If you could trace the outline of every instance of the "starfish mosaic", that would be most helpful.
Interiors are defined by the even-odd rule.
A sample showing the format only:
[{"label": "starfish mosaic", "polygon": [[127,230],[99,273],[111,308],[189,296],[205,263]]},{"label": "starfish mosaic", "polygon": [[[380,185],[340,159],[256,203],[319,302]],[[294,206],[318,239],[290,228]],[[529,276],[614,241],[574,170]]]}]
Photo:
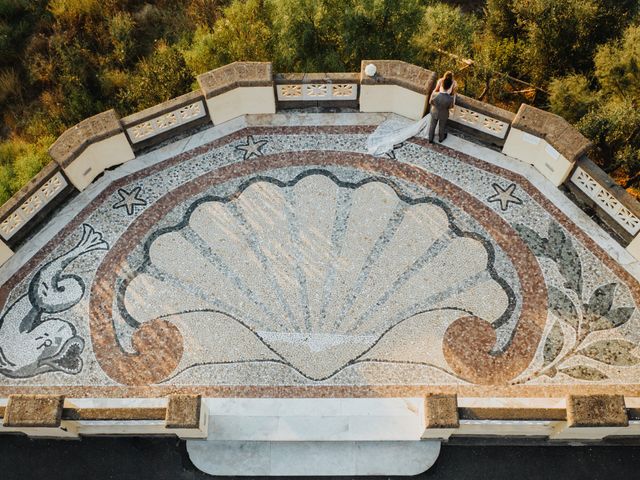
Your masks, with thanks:
[{"label": "starfish mosaic", "polygon": [[118,193],[120,197],[120,200],[112,206],[114,208],[112,209],[125,208],[128,215],[132,215],[135,211],[135,206],[146,206],[147,202],[143,199],[138,196],[141,190],[141,187],[136,187],[129,192],[124,189],[119,189]]},{"label": "starfish mosaic", "polygon": [[245,144],[236,146],[236,150],[244,151],[243,160],[247,160],[253,157],[259,157],[263,155],[261,150],[268,142],[265,140],[261,140],[255,141],[252,135],[247,136],[247,143]]},{"label": "starfish mosaic", "polygon": [[513,194],[517,186],[513,183],[508,186],[504,189],[498,184],[495,183],[491,185],[496,193],[487,199],[488,202],[499,202],[502,211],[507,211],[510,203],[518,205],[522,205],[522,200],[514,195]]}]

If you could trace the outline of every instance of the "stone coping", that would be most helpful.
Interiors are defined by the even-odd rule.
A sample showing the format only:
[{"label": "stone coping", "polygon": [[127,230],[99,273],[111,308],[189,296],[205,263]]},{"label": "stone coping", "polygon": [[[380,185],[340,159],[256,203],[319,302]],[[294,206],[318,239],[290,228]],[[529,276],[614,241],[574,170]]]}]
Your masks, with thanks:
[{"label": "stone coping", "polygon": [[544,111],[530,105],[522,104],[519,109],[512,123],[513,127],[545,140],[568,160],[571,162],[575,162],[582,156],[588,153],[593,146],[592,142],[577,131],[571,124],[561,117],[550,112]]},{"label": "stone coping", "polygon": [[628,426],[628,418],[626,410],[624,397],[620,395],[593,395],[591,396],[569,396],[567,399],[567,421],[569,427],[624,427]]},{"label": "stone coping", "polygon": [[271,62],[235,62],[197,76],[198,83],[206,99],[208,99],[239,87],[265,86],[269,86],[273,85],[273,81],[272,66]]},{"label": "stone coping", "polygon": [[274,82],[277,84],[314,84],[337,83],[353,83],[358,84],[360,80],[360,74],[355,72],[348,72],[344,73],[279,73],[274,75]]},{"label": "stone coping", "polygon": [[165,423],[167,428],[198,428],[200,419],[201,401],[200,395],[194,394],[175,394],[169,396],[166,411]]},{"label": "stone coping", "polygon": [[[458,428],[452,426],[456,421],[566,421],[571,415],[572,426],[606,426],[615,425],[626,426],[629,420],[640,421],[640,408],[625,407],[624,396],[613,395],[569,396],[566,400],[567,407],[544,407],[532,402],[532,406],[461,406],[456,396],[443,394],[425,396],[425,419],[430,428]],[[197,428],[195,419],[199,419],[202,402],[201,395],[169,395],[166,407],[133,406],[77,407],[71,398],[71,404],[60,408],[60,419],[71,421],[131,421],[170,420],[166,428]],[[64,396],[48,395],[10,395],[14,416],[16,411],[26,412],[25,408],[47,405],[57,407],[60,397],[64,400]],[[9,410],[8,406],[0,405],[0,419],[4,418]],[[590,418],[595,415],[600,422],[607,421],[607,424],[595,424]],[[195,425],[195,427],[170,427],[169,425]],[[609,415],[612,411],[615,417],[612,421]]]},{"label": "stone coping", "polygon": [[[434,90],[437,79],[437,75],[433,72],[424,68],[398,60],[362,60],[361,64],[360,81],[361,85],[397,85],[427,96]],[[370,63],[374,64],[377,70],[375,76],[369,77],[365,72],[365,67]]]},{"label": "stone coping", "polygon": [[19,190],[8,200],[0,206],[0,222],[21,206],[23,202],[33,195],[45,183],[58,172],[62,171],[60,167],[56,162],[50,162],[39,172],[24,186]]},{"label": "stone coping", "polygon": [[640,218],[640,202],[619,185],[605,172],[589,158],[584,156],[577,160],[577,165],[587,173],[621,203],[626,208],[636,216]]},{"label": "stone coping", "polygon": [[112,109],[93,116],[82,121],[64,132],[53,144],[49,149],[50,156],[62,167],[66,167],[86,149],[89,145],[110,137],[123,131],[116,111]]},{"label": "stone coping", "polygon": [[121,119],[121,123],[125,129],[136,125],[143,122],[157,117],[198,101],[200,100],[204,100],[204,96],[201,91],[196,90],[164,102],[144,110],[135,113]]},{"label": "stone coping", "polygon": [[515,118],[516,114],[512,112],[461,94],[456,94],[456,105],[471,110],[507,123],[511,124]]},{"label": "stone coping", "polygon": [[6,427],[59,427],[61,420],[64,397],[59,395],[11,395],[5,410],[3,425]]}]

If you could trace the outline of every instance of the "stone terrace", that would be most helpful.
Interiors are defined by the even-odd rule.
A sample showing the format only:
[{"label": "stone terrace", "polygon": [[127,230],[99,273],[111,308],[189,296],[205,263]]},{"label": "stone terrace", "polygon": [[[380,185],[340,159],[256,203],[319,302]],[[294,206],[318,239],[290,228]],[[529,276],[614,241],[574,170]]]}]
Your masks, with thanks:
[{"label": "stone terrace", "polygon": [[[473,397],[563,398],[567,395],[617,394],[626,396],[629,408],[640,394],[640,270],[628,229],[611,237],[558,188],[574,174],[590,145],[560,121],[543,123],[525,106],[516,117],[462,97],[452,120],[466,135],[451,134],[443,144],[428,144],[422,133],[379,158],[366,153],[366,138],[383,120],[392,119],[402,126],[423,115],[434,74],[381,62],[379,77],[353,84],[280,76],[273,86],[270,64],[203,75],[202,90],[124,120],[104,113],[105,134],[98,119],[68,134],[50,150],[64,179],[80,190],[14,250],[0,270],[0,395],[43,393],[73,397],[161,397],[174,393],[219,397],[420,397],[434,394]],[[303,92],[318,105],[327,94],[335,113],[286,110],[288,100],[304,103]],[[353,103],[355,94],[362,111],[339,110],[340,101]],[[529,142],[556,162],[524,147]],[[92,181],[104,169],[124,163]],[[156,133],[164,143],[152,144]]]}]

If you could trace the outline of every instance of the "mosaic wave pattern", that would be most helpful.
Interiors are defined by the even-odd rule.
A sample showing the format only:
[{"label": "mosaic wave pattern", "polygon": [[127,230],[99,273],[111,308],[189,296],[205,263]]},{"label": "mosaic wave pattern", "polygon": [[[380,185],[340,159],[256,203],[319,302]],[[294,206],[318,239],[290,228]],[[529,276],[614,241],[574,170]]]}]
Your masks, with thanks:
[{"label": "mosaic wave pattern", "polygon": [[96,198],[2,288],[0,326],[0,389],[32,388],[110,388],[122,395],[137,388],[184,390],[251,388],[323,388],[321,395],[331,395],[332,387],[346,394],[364,388],[466,388],[488,393],[494,386],[524,393],[565,386],[602,387],[613,384],[635,388],[639,377],[638,283],[520,176],[439,146],[428,146],[421,138],[398,146],[388,157],[374,158],[363,153],[369,127],[249,128],[118,180]]}]

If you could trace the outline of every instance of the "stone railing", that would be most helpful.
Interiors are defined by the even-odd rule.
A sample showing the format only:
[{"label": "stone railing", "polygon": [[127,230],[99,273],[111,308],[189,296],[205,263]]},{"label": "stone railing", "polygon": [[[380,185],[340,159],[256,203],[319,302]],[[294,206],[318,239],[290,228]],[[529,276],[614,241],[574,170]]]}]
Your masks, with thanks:
[{"label": "stone railing", "polygon": [[0,407],[0,434],[20,432],[35,437],[77,438],[81,435],[175,435],[181,438],[207,438],[208,410],[202,407],[200,395],[170,395],[166,398],[154,399],[73,399],[67,400],[61,395],[11,395]]},{"label": "stone railing", "polygon": [[579,159],[567,185],[574,194],[583,202],[600,213],[599,217],[627,243],[631,242],[640,231],[640,204],[631,195],[618,185],[604,172],[588,158],[584,157]]},{"label": "stone railing", "polygon": [[[459,398],[455,395],[431,395],[421,398],[373,399],[369,398],[279,399],[246,399],[233,405],[234,398],[201,399],[197,394],[186,395],[176,394],[163,398],[99,398],[65,398],[59,395],[12,395],[6,400],[0,399],[0,434],[18,432],[33,436],[73,438],[83,435],[175,435],[182,438],[205,438],[226,440],[299,441],[306,435],[315,440],[323,440],[323,434],[313,429],[316,424],[326,426],[327,411],[332,412],[330,426],[322,430],[332,441],[349,440],[406,440],[434,439],[445,440],[468,437],[517,436],[557,442],[587,441],[640,436],[640,398],[617,395],[570,395],[564,398]],[[295,417],[285,417],[284,428],[277,420],[288,407],[299,412]],[[392,413],[394,401],[401,407],[402,415]],[[218,428],[208,433],[208,423],[214,423]]]},{"label": "stone railing", "polygon": [[503,146],[506,140],[511,124],[515,117],[514,113],[474,99],[460,94],[456,95],[456,103],[453,114],[450,119],[458,129],[475,136],[487,143]]},{"label": "stone railing", "polygon": [[[15,248],[51,209],[73,189],[81,191],[106,170],[135,158],[137,153],[183,132],[208,123],[217,125],[247,114],[273,114],[277,109],[315,107],[349,107],[364,112],[388,112],[414,119],[422,118],[427,111],[429,97],[435,86],[437,74],[418,66],[395,60],[362,60],[360,73],[329,73],[273,74],[270,62],[237,62],[197,76],[200,89],[121,119],[112,109],[89,118],[63,133],[49,149],[53,162],[0,209],[0,265],[12,255],[11,248]],[[454,127],[487,143],[502,147],[503,153],[533,166],[556,186],[565,185],[576,193],[574,197],[596,209],[599,217],[615,231],[634,256],[640,260],[639,218],[638,203],[585,157],[592,144],[560,116],[523,104],[516,114],[459,94],[451,120]],[[377,72],[370,76],[365,72],[367,64],[374,64]]]},{"label": "stone railing", "polygon": [[136,151],[161,142],[185,130],[210,122],[209,114],[206,107],[204,95],[198,91],[194,91],[145,110],[128,116],[120,120],[134,151]]},{"label": "stone railing", "polygon": [[22,188],[0,207],[0,237],[4,243],[0,243],[0,257],[2,257],[2,250],[17,244],[28,234],[30,229],[49,213],[73,191],[65,175],[59,165],[54,162],[50,162],[26,185]]},{"label": "stone railing", "polygon": [[358,107],[359,85],[359,73],[318,73],[288,74],[276,74],[274,78],[276,93],[277,105],[279,109],[294,108],[304,108],[312,106],[321,107]]}]

